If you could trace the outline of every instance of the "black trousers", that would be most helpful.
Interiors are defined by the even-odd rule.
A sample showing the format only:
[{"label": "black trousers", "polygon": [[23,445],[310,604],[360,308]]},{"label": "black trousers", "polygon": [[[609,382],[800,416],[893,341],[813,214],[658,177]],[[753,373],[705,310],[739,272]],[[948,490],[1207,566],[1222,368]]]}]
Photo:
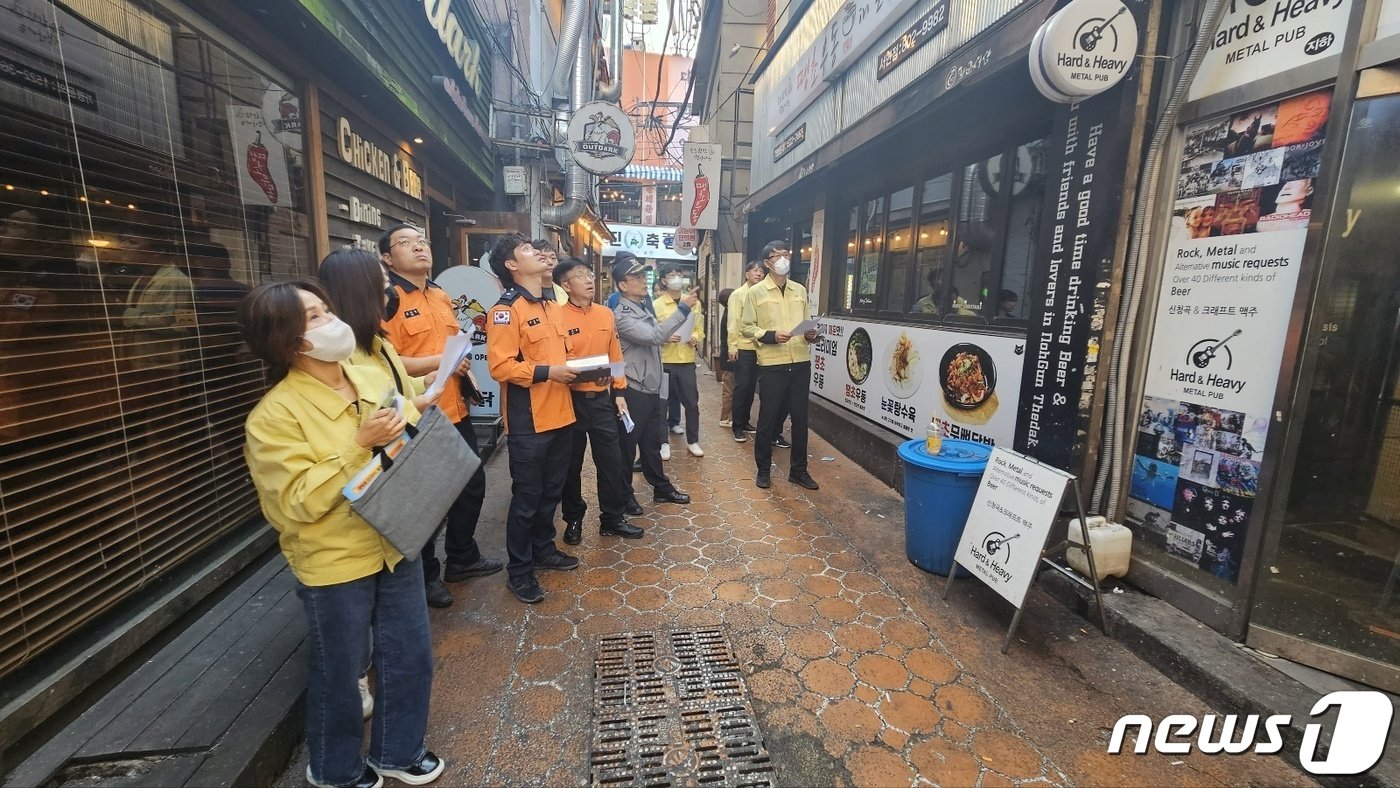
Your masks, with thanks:
[{"label": "black trousers", "polygon": [[758,427],[754,447],[756,464],[760,474],[769,472],[772,456],[772,442],[780,433],[785,417],[791,416],[792,424],[789,474],[792,475],[807,472],[808,426],[810,378],[810,361],[796,364],[765,366],[760,368],[759,387],[761,402]]},{"label": "black trousers", "polygon": [[[463,567],[470,566],[481,560],[481,553],[474,537],[486,491],[486,478],[483,464],[472,477],[452,505],[443,524],[424,548],[421,554],[425,579],[429,581],[439,579],[441,572],[441,563],[436,554],[436,541],[445,530],[445,545],[446,563]],[[457,423],[458,431],[475,453],[480,454],[477,437],[469,416]]]},{"label": "black trousers", "polygon": [[572,426],[541,433],[507,436],[512,484],[512,494],[506,525],[506,539],[508,558],[507,570],[512,579],[533,574],[535,559],[559,552],[555,543],[554,516],[562,495],[572,444]]},{"label": "black trousers", "polygon": [[576,421],[572,428],[571,455],[562,501],[562,517],[566,523],[582,521],[588,509],[582,495],[582,472],[587,445],[592,443],[592,455],[597,475],[597,494],[601,523],[607,526],[624,521],[628,491],[626,480],[630,475],[630,468],[625,475],[619,433],[619,419],[613,402],[615,395],[608,390],[589,397],[594,392],[572,392]]},{"label": "black trousers", "polygon": [[751,350],[739,350],[737,361],[734,363],[735,379],[732,400],[732,423],[734,430],[753,426],[751,410],[757,386],[758,374],[756,352]]},{"label": "black trousers", "polygon": [[664,368],[670,376],[669,411],[677,417],[674,423],[679,424],[680,409],[684,409],[686,443],[697,443],[699,439],[699,426],[700,422],[698,385],[695,363],[687,364],[664,364]]},{"label": "black trousers", "polygon": [[[645,394],[630,387],[623,391],[630,415],[635,424],[633,432],[621,432],[622,456],[627,460],[640,454],[641,467],[646,481],[652,486],[655,493],[664,494],[675,490],[675,486],[665,474],[660,455],[660,446],[664,438],[665,425],[662,401],[658,394]],[[629,500],[635,497],[630,462],[625,467],[625,486]]]}]

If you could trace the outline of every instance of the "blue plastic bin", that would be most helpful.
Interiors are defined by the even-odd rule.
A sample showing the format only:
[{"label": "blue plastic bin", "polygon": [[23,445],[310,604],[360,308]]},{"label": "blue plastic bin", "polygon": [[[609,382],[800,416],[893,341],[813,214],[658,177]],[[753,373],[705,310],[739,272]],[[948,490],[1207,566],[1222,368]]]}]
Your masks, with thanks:
[{"label": "blue plastic bin", "polygon": [[[958,439],[943,439],[941,454],[929,455],[924,438],[904,442],[897,451],[904,464],[904,485],[906,553],[909,560],[924,571],[947,576],[991,453],[991,446]],[[966,576],[966,570],[959,568],[958,577]]]}]

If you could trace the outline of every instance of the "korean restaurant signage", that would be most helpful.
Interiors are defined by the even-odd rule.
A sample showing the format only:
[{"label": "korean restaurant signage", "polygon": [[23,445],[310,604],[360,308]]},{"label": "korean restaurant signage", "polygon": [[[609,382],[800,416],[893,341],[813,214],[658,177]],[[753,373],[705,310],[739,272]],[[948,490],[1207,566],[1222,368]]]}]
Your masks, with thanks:
[{"label": "korean restaurant signage", "polygon": [[625,249],[641,258],[660,259],[694,260],[694,249],[684,253],[678,247],[676,237],[678,228],[657,226],[629,225],[609,223],[609,228],[613,231],[614,243],[606,247],[603,253],[607,256],[614,256]]},{"label": "korean restaurant signage", "polygon": [[808,107],[825,90],[827,82],[834,80],[883,33],[913,7],[918,0],[849,0],[839,8],[817,38],[778,82],[769,101],[768,134],[776,137],[796,115]]},{"label": "korean restaurant signage", "polygon": [[1118,0],[1074,0],[1047,20],[1036,33],[1030,49],[1030,66],[1033,83],[1045,97],[1059,103],[1070,103],[1099,94],[1113,87],[1125,76],[1136,61],[1138,42],[1137,24],[1127,6]]},{"label": "korean restaurant signage", "polygon": [[624,169],[633,157],[636,145],[636,133],[630,118],[615,104],[599,101],[585,104],[574,111],[567,130],[568,149],[574,161],[585,170],[596,175],[614,174]]},{"label": "korean restaurant signage", "polygon": [[716,229],[718,225],[719,204],[717,190],[722,158],[722,144],[715,143],[686,142],[683,147],[683,172],[681,225],[695,229]]},{"label": "korean restaurant signage", "polygon": [[1353,0],[1235,0],[1230,3],[1190,89],[1189,99],[1194,100],[1253,82],[1340,52]]},{"label": "korean restaurant signage", "polygon": [[1140,535],[1177,558],[1230,583],[1238,582],[1240,563],[1260,481],[1259,471],[1269,427],[1325,138],[1332,93],[1324,89],[1189,126],[1178,175],[1143,398],[1137,417],[1128,512]]},{"label": "korean restaurant signage", "polygon": [[906,437],[921,437],[935,415],[943,424],[944,436],[1009,447],[1015,435],[1017,415],[1016,397],[1021,385],[1024,341],[1018,337],[965,334],[939,329],[821,317],[812,352],[812,392],[845,409]]},{"label": "korean restaurant signage", "polygon": [[917,51],[948,27],[948,0],[937,0],[932,8],[915,22],[898,38],[880,54],[877,63],[877,79],[882,80]]},{"label": "korean restaurant signage", "polygon": [[[1135,99],[1132,83],[1122,82],[1105,93],[1057,108],[1045,166],[1047,178],[1038,246],[1044,256],[1034,275],[1040,286],[1027,294],[1030,314],[1016,450],[1072,473],[1083,455],[1099,369],[1099,345],[1104,329],[1123,197]],[[1130,2],[1132,24],[1142,24],[1146,16],[1146,2]]]},{"label": "korean restaurant signage", "polygon": [[449,56],[461,71],[463,76],[476,94],[480,96],[485,96],[481,70],[482,44],[467,32],[472,29],[452,8],[453,0],[424,0],[423,5],[428,22],[434,29],[443,45],[447,48]]},{"label": "korean restaurant signage", "polygon": [[806,140],[806,122],[796,128],[776,145],[774,151],[774,162],[779,161],[799,145]]},{"label": "korean restaurant signage", "polygon": [[398,152],[388,153],[354,131],[349,120],[342,115],[337,121],[337,131],[338,151],[341,159],[356,168],[418,200],[423,199],[422,178],[412,167],[407,158]]}]

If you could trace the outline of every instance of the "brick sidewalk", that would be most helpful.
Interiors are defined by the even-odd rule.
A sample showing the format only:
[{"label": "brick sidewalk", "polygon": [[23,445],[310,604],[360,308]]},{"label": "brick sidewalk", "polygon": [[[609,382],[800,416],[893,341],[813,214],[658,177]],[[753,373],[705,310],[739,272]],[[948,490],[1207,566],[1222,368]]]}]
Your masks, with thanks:
[{"label": "brick sidewalk", "polygon": [[[903,561],[901,499],[813,435],[811,469],[823,489],[810,493],[786,482],[787,450],[775,450],[774,487],[766,491],[753,487],[752,443],[736,444],[717,422],[717,385],[702,371],[704,458],[691,458],[676,435],[667,471],[694,500],[690,507],[647,506],[645,539],[633,541],[599,537],[596,519],[585,522],[583,546],[570,550],[583,560],[578,572],[540,574],[546,601],[527,607],[509,595],[501,575],[451,587],[458,603],[433,615],[437,663],[429,746],[448,760],[447,784],[587,784],[593,697],[593,638],[606,633],[720,626],[736,649],[781,785],[1234,784],[1304,784],[1308,781],[1275,758],[1106,756],[1103,747],[1118,706],[1145,713],[1206,713],[1188,694],[1053,603],[1039,611],[1073,634],[1064,645],[1087,650],[1075,660],[1102,659],[1117,691],[1037,646],[1018,644],[1008,658],[996,653],[1009,614],[960,584],[958,599],[945,603],[934,595],[942,582]],[[497,457],[488,467],[488,499],[479,535],[488,554],[503,555],[501,527],[508,495],[507,464]],[[1036,616],[1028,614],[1022,641],[1040,637]],[[283,784],[299,784],[304,756],[288,770]],[[1143,697],[1108,697],[1126,687]]]}]

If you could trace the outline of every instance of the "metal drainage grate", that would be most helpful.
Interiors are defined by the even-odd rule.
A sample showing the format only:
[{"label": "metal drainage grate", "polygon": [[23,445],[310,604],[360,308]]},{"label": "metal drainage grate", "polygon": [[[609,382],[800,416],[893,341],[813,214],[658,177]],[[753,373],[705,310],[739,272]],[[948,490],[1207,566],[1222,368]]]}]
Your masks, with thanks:
[{"label": "metal drainage grate", "polygon": [[597,724],[591,761],[594,786],[772,786],[773,768],[755,719],[738,663],[721,629],[627,633],[599,637],[595,665],[595,713]]}]

